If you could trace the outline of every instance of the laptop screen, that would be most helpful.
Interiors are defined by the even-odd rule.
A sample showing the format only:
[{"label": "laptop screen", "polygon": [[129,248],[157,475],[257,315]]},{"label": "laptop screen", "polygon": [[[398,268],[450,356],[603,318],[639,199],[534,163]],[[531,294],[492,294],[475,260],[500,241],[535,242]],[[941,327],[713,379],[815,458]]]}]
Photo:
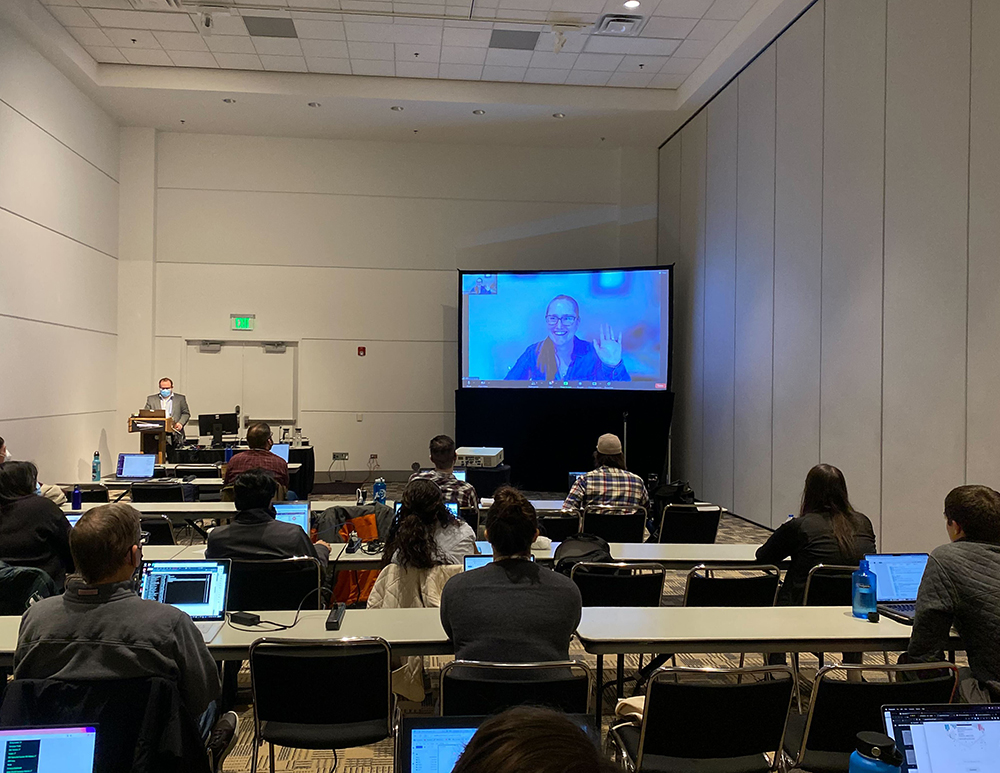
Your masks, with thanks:
[{"label": "laptop screen", "polygon": [[185,612],[195,620],[223,620],[228,588],[229,560],[192,560],[188,561],[152,561],[143,563],[141,577],[140,594],[142,598],[169,604]]},{"label": "laptop screen", "polygon": [[924,553],[914,553],[912,554],[871,554],[865,556],[871,570],[876,576],[876,587],[877,601],[881,603],[906,602],[915,601],[922,576],[929,556]]},{"label": "laptop screen", "polygon": [[486,565],[492,562],[492,555],[466,555],[464,558],[464,571],[469,571]]},{"label": "laptop screen", "polygon": [[492,556],[493,552],[493,548],[491,543],[487,541],[482,541],[480,540],[475,543],[480,553],[485,555]]},{"label": "laptop screen", "polygon": [[0,730],[0,770],[11,773],[93,773],[95,761],[96,727],[52,727],[48,728],[13,728]]},{"label": "laptop screen", "polygon": [[286,503],[284,504],[275,504],[276,517],[278,521],[289,523],[293,523],[299,526],[308,534],[309,532],[309,503]]},{"label": "laptop screen", "polygon": [[912,707],[884,706],[883,712],[886,734],[893,738],[905,758],[900,770],[905,773],[971,772],[980,773],[1000,773],[1000,705],[952,705],[928,705]]},{"label": "laptop screen", "polygon": [[271,450],[272,453],[282,458],[287,463],[289,459],[289,444],[273,444]]},{"label": "laptop screen", "polygon": [[118,478],[152,478],[154,473],[154,467],[156,458],[156,454],[129,454],[123,453],[118,455],[118,460],[116,474]]},{"label": "laptop screen", "polygon": [[82,516],[82,513],[77,513],[73,514],[67,514],[66,518],[69,523],[71,527],[74,527]]},{"label": "laptop screen", "polygon": [[466,481],[466,471],[463,469],[456,469],[452,471],[454,476],[457,480],[464,482]]}]

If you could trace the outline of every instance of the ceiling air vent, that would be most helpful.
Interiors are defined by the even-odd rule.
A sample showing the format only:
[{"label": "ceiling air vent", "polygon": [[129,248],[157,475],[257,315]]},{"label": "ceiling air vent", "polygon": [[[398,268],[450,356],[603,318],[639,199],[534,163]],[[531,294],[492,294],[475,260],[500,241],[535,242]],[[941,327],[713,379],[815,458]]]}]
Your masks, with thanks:
[{"label": "ceiling air vent", "polygon": [[594,29],[594,34],[621,37],[632,37],[638,35],[646,21],[645,17],[639,15],[621,14],[606,14],[600,17]]},{"label": "ceiling air vent", "polygon": [[137,10],[184,10],[184,4],[183,0],[129,0],[132,7]]}]

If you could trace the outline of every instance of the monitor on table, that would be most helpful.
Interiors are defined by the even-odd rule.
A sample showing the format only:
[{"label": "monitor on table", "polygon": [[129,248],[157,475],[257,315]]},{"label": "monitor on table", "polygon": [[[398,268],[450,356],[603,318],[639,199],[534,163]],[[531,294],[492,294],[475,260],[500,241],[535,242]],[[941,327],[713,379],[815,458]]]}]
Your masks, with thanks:
[{"label": "monitor on table", "polygon": [[144,562],[141,570],[140,593],[142,598],[172,605],[186,613],[194,620],[223,620],[227,598],[230,563],[228,559],[219,560],[155,561]]},{"label": "monitor on table", "polygon": [[306,502],[284,503],[275,504],[276,518],[278,521],[295,524],[299,526],[304,530],[306,534],[309,534],[310,520],[309,504]]},{"label": "monitor on table", "polygon": [[29,727],[0,729],[0,770],[11,773],[94,773],[97,730],[96,726],[79,726],[75,727]]}]

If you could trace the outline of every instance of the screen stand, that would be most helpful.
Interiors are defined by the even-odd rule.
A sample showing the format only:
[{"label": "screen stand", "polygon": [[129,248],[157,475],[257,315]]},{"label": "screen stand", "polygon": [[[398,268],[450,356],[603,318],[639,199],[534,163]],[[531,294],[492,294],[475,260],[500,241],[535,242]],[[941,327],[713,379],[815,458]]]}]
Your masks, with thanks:
[{"label": "screen stand", "polygon": [[223,448],[223,443],[222,439],[223,433],[223,427],[222,423],[214,423],[212,426],[212,448]]},{"label": "screen stand", "polygon": [[626,463],[627,468],[627,426],[628,412],[624,411],[622,414],[623,424],[623,432],[622,445],[623,459]]}]

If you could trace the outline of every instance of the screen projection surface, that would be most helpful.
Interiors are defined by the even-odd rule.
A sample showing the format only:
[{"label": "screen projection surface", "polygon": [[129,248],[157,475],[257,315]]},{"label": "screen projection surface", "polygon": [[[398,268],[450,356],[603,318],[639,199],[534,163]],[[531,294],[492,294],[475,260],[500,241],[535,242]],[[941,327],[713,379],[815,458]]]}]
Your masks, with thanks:
[{"label": "screen projection surface", "polygon": [[668,390],[669,384],[672,266],[645,268],[566,271],[490,273],[460,272],[460,386],[464,388],[531,388]]}]

